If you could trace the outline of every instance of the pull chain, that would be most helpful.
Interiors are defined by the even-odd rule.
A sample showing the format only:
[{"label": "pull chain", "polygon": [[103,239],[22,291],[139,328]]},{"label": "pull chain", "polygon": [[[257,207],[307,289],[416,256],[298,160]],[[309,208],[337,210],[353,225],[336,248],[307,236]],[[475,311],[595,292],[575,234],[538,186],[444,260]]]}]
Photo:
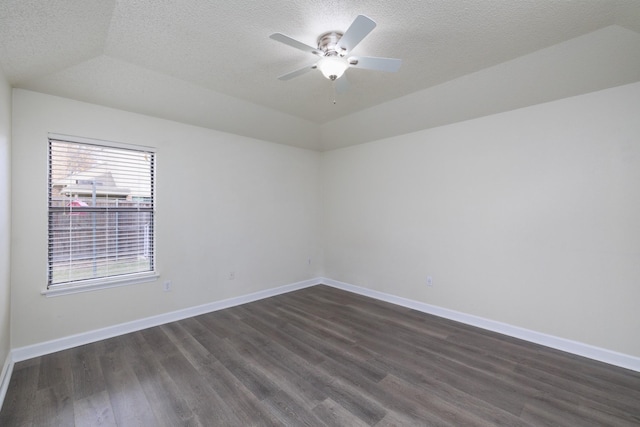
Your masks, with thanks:
[{"label": "pull chain", "polygon": [[332,80],[333,98],[333,103],[335,106],[336,102],[337,94],[336,83],[336,79]]}]

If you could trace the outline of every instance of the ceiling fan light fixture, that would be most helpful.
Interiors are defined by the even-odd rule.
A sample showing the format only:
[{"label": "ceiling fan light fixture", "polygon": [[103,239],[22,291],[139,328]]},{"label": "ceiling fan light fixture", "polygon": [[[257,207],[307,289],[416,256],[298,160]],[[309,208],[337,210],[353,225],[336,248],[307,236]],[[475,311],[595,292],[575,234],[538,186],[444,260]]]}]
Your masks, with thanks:
[{"label": "ceiling fan light fixture", "polygon": [[346,59],[336,55],[330,56],[325,56],[317,63],[317,67],[322,73],[326,78],[333,81],[341,77],[349,66],[349,64]]}]

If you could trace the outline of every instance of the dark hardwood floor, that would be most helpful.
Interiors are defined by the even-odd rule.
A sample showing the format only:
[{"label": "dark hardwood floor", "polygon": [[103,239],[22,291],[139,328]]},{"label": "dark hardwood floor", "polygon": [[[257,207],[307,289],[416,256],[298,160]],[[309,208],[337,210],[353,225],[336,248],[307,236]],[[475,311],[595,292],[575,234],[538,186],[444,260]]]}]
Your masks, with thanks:
[{"label": "dark hardwood floor", "polygon": [[640,426],[640,373],[630,371],[328,287],[317,286],[17,363],[0,416],[0,426],[249,426],[253,425],[416,426],[522,426]]}]

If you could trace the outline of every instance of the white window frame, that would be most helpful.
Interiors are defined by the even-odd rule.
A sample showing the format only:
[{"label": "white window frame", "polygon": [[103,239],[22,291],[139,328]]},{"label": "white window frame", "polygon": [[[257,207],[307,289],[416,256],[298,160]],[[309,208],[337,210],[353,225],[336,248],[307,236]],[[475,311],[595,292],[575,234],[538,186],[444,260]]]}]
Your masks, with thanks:
[{"label": "white window frame", "polygon": [[[47,200],[47,215],[49,223],[52,210],[49,203],[49,198],[51,194],[51,140],[123,149],[143,152],[152,154],[151,172],[152,214],[151,251],[152,249],[151,270],[142,272],[116,275],[55,284],[51,283],[51,257],[50,249],[47,250],[47,285],[42,294],[49,297],[123,286],[154,281],[159,277],[156,267],[156,197],[155,185],[156,177],[156,148],[81,137],[50,133],[48,137]],[[47,230],[47,245],[51,238],[49,224]]]}]

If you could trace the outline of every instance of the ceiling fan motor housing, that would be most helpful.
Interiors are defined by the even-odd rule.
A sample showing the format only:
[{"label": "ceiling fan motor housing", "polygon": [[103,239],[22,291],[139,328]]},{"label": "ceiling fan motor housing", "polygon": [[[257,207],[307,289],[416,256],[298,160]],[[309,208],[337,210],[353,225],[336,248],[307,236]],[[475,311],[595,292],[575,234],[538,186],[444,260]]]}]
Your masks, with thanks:
[{"label": "ceiling fan motor housing", "polygon": [[317,41],[318,45],[318,49],[324,52],[324,56],[335,56],[333,55],[345,56],[347,50],[342,49],[338,52],[337,44],[342,37],[344,33],[333,31],[323,33],[323,34],[319,36]]}]

